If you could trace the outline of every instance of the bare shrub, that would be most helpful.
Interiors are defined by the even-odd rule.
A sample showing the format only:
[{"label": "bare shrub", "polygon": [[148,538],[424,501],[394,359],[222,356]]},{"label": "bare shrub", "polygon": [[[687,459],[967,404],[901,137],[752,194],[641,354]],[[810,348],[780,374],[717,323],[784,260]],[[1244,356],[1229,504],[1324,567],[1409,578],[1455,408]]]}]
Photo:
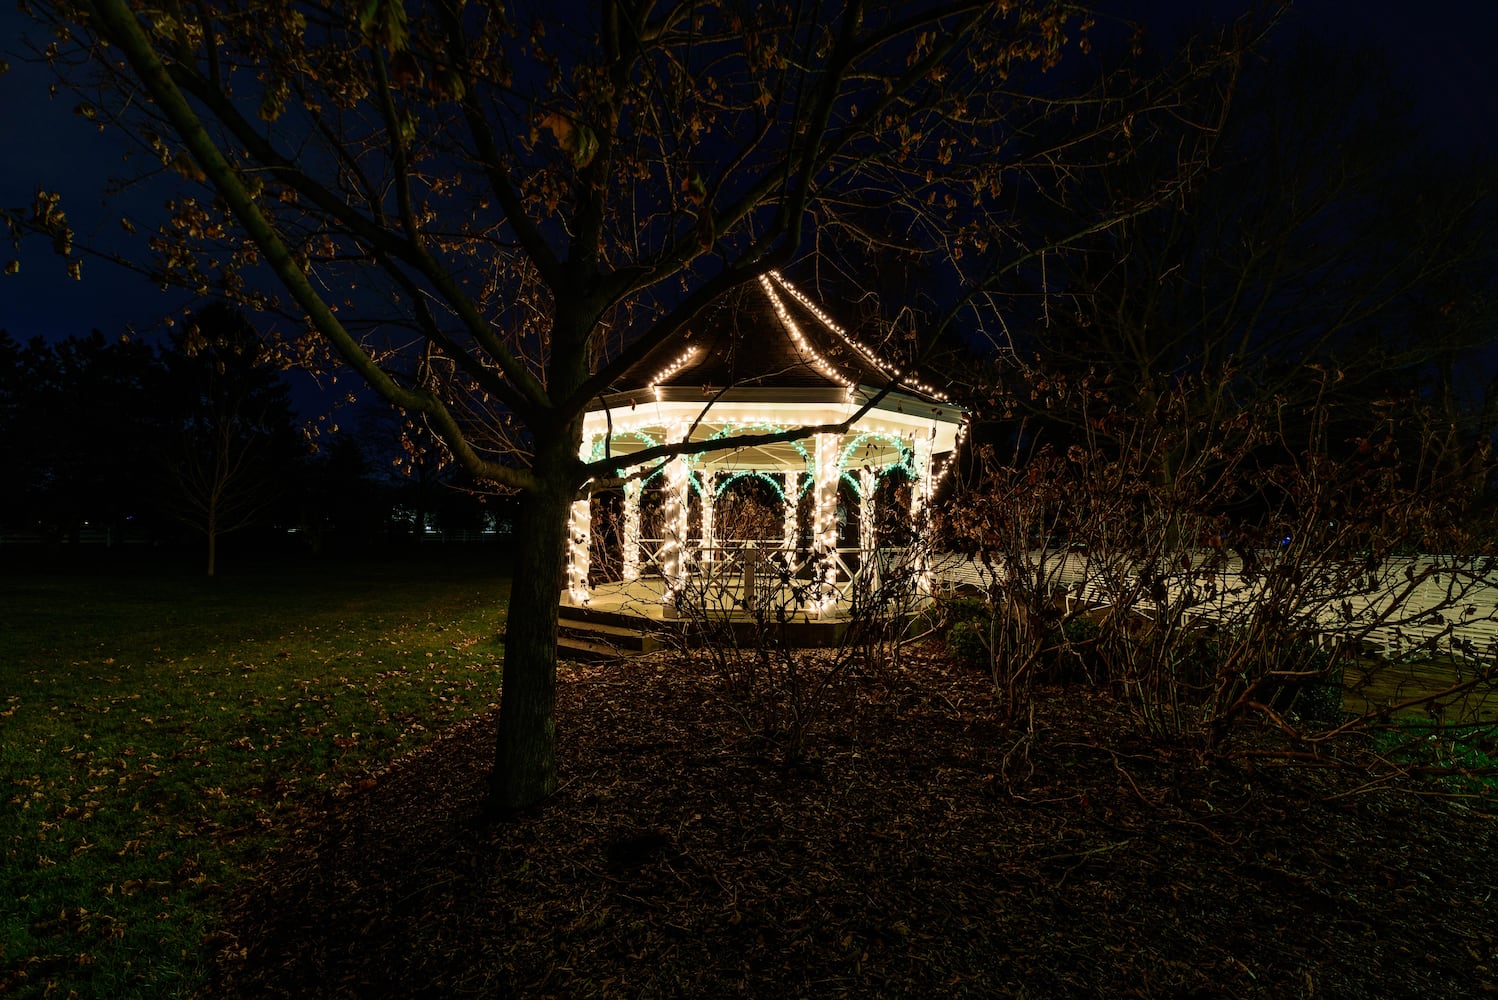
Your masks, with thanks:
[{"label": "bare shrub", "polygon": [[[712,572],[690,572],[674,604],[686,627],[681,633],[680,653],[708,658],[725,683],[725,693],[739,706],[746,725],[771,741],[788,764],[806,756],[808,740],[821,719],[833,690],[843,683],[889,684],[897,673],[897,653],[925,600],[925,559],[921,540],[902,547],[838,554],[854,572],[831,585],[819,567],[829,553],[793,551],[751,534],[761,517],[749,504],[723,509],[717,522],[720,539],[749,538],[742,544],[720,542]],[[807,626],[809,622],[830,623],[811,646]]]},{"label": "bare shrub", "polygon": [[[1236,407],[1231,372],[1212,380],[1183,378],[1156,388],[1142,404],[1138,386],[1123,390],[1094,375],[1076,379],[1030,374],[1024,388],[1058,418],[1021,422],[1013,448],[981,452],[975,484],[943,509],[942,532],[965,559],[966,578],[982,591],[988,619],[980,624],[996,689],[1011,714],[1024,713],[1030,684],[1062,664],[1119,694],[1147,734],[1189,741],[1212,753],[1240,752],[1233,740],[1241,721],[1257,720],[1282,728],[1313,753],[1331,736],[1382,725],[1411,710],[1450,714],[1458,704],[1469,723],[1485,697],[1498,697],[1494,638],[1498,636],[1498,587],[1489,532],[1478,521],[1491,460],[1483,448],[1458,456],[1412,401],[1354,415],[1323,396],[1298,409]],[[1389,696],[1389,683],[1412,658],[1447,670],[1447,681]]]}]

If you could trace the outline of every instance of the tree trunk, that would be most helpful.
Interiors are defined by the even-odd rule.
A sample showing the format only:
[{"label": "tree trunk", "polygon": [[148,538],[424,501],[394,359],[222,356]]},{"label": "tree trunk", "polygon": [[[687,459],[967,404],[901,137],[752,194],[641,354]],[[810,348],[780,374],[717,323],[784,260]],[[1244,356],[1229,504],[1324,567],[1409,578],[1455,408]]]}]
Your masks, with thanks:
[{"label": "tree trunk", "polygon": [[[535,805],[550,796],[557,788],[555,712],[558,608],[562,590],[571,507],[582,481],[579,453],[584,418],[578,412],[569,420],[549,426],[532,425],[535,436],[532,470],[537,486],[522,493],[510,603],[508,608],[498,738],[486,812],[492,819]],[[597,317],[583,279],[574,295],[558,291],[559,302],[552,332],[552,354],[547,386],[556,398],[564,398],[585,380],[588,370],[586,348]]]},{"label": "tree trunk", "polygon": [[539,803],[554,792],[557,784],[554,713],[556,682],[558,605],[563,582],[563,555],[572,494],[566,470],[544,477],[542,490],[523,494],[516,532],[515,563],[506,627],[499,730],[487,811],[493,818]]}]

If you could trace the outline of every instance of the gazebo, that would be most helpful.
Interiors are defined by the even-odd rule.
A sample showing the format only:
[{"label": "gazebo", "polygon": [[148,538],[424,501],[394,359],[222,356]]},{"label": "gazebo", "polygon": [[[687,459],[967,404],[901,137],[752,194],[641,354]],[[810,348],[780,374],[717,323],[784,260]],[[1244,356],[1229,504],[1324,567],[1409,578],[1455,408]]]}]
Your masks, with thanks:
[{"label": "gazebo", "polygon": [[[845,614],[856,582],[898,556],[899,539],[877,529],[876,496],[887,509],[898,496],[907,536],[954,457],[966,429],[965,415],[941,390],[865,345],[794,284],[774,272],[715,301],[686,334],[675,357],[634,367],[586,413],[581,457],[594,460],[679,442],[710,442],[853,421],[843,433],[812,433],[798,440],[715,449],[626,468],[612,498],[596,494],[573,503],[563,607],[583,609],[633,608],[635,614],[672,618],[687,594],[714,593],[723,607],[745,609],[795,580],[797,613],[814,622]],[[742,507],[745,496],[778,511],[767,531],[763,515],[751,537],[719,514]],[[900,479],[900,489],[879,488]]]}]

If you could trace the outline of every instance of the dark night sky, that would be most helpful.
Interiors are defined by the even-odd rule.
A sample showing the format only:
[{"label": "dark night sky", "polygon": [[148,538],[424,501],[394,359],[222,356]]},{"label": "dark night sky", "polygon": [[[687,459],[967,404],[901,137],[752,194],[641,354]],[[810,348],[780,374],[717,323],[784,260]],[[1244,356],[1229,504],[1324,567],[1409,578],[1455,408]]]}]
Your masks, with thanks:
[{"label": "dark night sky", "polygon": [[[1435,149],[1455,157],[1498,154],[1498,61],[1493,51],[1498,39],[1498,0],[1356,0],[1306,0],[1297,15],[1307,28],[1322,37],[1378,49],[1387,55],[1398,86],[1408,88],[1428,142]],[[124,140],[97,132],[94,126],[72,113],[77,99],[65,92],[49,99],[50,73],[24,64],[13,52],[30,23],[9,3],[0,9],[0,48],[5,51],[13,69],[0,80],[0,206],[17,207],[29,204],[38,186],[63,193],[63,206],[82,242],[120,240],[121,202],[101,195],[105,181],[117,173]],[[21,339],[84,333],[95,327],[110,335],[155,327],[165,314],[189,302],[179,294],[161,294],[139,277],[101,261],[85,260],[83,282],[70,281],[44,241],[33,239],[23,244],[20,275],[0,278],[0,327]],[[1151,18],[1152,30],[1167,39],[1194,18],[1222,19],[1242,5],[1228,0],[1105,0],[1105,5],[1130,16]],[[3,259],[14,256],[7,246]]]}]

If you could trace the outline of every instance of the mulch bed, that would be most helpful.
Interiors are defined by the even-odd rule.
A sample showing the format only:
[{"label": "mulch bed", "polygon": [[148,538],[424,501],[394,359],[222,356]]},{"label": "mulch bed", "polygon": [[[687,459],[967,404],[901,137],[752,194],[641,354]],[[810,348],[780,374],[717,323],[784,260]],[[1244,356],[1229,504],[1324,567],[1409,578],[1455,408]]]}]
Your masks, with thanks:
[{"label": "mulch bed", "polygon": [[1466,997],[1498,992],[1498,822],[1408,788],[1349,793],[1358,777],[1336,770],[1212,763],[1141,740],[1115,703],[1080,688],[1041,691],[1023,727],[1000,722],[984,678],[917,655],[896,681],[836,687],[803,762],[790,767],[705,664],[661,655],[565,672],[558,703],[564,785],[541,810],[494,827],[477,821],[493,738],[493,718],[477,720],[306,817],[227,907],[212,996],[519,996],[532,997],[755,996]]}]

